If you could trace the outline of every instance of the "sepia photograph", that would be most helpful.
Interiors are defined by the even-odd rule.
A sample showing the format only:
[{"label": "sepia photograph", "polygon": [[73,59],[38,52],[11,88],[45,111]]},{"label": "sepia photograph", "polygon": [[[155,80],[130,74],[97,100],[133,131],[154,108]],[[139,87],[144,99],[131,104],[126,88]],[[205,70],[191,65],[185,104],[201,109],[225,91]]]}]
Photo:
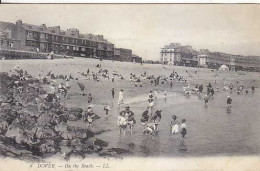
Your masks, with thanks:
[{"label": "sepia photograph", "polygon": [[69,170],[174,170],[178,171],[207,170],[260,170],[260,163],[260,99],[260,11],[259,4],[50,4],[0,4],[0,167],[4,170]]}]

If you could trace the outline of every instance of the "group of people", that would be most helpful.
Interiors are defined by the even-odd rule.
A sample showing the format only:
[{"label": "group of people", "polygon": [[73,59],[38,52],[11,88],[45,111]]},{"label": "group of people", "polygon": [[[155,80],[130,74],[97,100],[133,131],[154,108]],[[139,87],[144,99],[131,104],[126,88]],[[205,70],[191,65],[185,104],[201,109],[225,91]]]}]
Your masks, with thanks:
[{"label": "group of people", "polygon": [[126,105],[125,110],[124,110],[120,112],[117,120],[117,123],[120,129],[120,133],[123,132],[125,134],[127,126],[129,126],[129,129],[131,133],[131,135],[134,127],[134,124],[136,124],[136,121],[134,117],[134,112],[130,110],[130,108],[131,107],[127,106]]}]

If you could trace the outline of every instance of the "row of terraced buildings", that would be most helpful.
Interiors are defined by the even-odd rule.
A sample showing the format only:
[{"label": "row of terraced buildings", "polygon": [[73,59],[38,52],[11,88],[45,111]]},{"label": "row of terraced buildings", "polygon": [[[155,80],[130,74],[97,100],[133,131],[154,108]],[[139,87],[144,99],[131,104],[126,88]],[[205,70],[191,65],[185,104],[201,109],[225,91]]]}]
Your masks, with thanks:
[{"label": "row of terraced buildings", "polygon": [[115,60],[122,61],[136,61],[136,55],[132,55],[132,50],[128,49],[120,48],[115,48],[114,44],[105,39],[103,35],[85,34],[80,33],[78,29],[73,29],[61,30],[60,26],[48,27],[44,24],[40,25],[41,26],[24,23],[19,19],[16,24],[4,22],[0,22],[0,46],[1,50],[16,50],[33,52],[42,53],[51,53],[64,55],[69,56],[76,56],[90,58],[95,58]]}]

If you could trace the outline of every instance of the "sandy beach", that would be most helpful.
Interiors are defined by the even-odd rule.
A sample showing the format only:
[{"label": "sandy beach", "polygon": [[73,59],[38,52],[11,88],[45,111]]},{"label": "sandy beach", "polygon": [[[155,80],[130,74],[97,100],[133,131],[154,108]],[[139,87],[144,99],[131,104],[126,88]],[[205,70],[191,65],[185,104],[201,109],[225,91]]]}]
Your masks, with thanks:
[{"label": "sandy beach", "polygon": [[[67,107],[79,107],[86,110],[89,105],[87,101],[87,95],[91,92],[93,99],[92,103],[94,106],[93,111],[102,118],[98,120],[94,121],[91,130],[95,132],[107,130],[95,136],[109,143],[109,146],[104,148],[121,148],[129,150],[131,156],[194,156],[217,155],[245,155],[260,154],[260,140],[257,132],[260,128],[260,118],[257,112],[259,109],[259,94],[260,74],[252,72],[219,71],[202,68],[196,68],[171,66],[156,64],[141,64],[126,62],[101,61],[93,59],[73,58],[75,59],[33,60],[4,60],[0,61],[0,72],[14,73],[14,67],[18,66],[33,76],[46,76],[48,72],[52,71],[55,75],[72,75],[75,79],[69,81],[71,88],[68,90],[67,99],[61,97],[61,104]],[[142,133],[143,127],[140,121],[142,113],[148,105],[147,101],[149,92],[156,90],[160,93],[155,101],[155,109],[159,108],[163,110],[159,130],[155,136],[147,135]],[[188,80],[186,82],[173,80],[173,86],[166,82],[157,86],[151,86],[149,79],[141,80],[143,87],[135,87],[133,82],[129,81],[130,73],[140,76],[144,71],[149,75],[157,76],[162,75],[169,76],[173,70]],[[119,129],[116,122],[118,114],[127,104],[135,114],[136,123],[132,135],[128,130],[125,134],[119,134]],[[184,142],[180,140],[180,135],[171,135],[169,123],[173,114],[177,116],[179,120],[186,118],[188,127],[188,133]],[[110,79],[101,78],[100,81],[87,80],[81,73],[86,73],[88,69],[92,72],[96,72],[100,69],[95,66],[100,63],[102,69],[107,69],[109,73]],[[243,84],[244,89],[248,89],[250,93],[246,95],[244,90],[240,95],[222,91],[224,82],[228,84],[232,83],[235,87]],[[198,84],[204,84],[204,90],[201,96],[194,92],[188,97],[183,94],[183,86],[188,84],[193,87]],[[203,99],[208,83],[211,83],[215,90],[214,99],[210,99],[208,106],[205,107]],[[124,89],[124,105],[119,108],[117,104],[119,89]],[[69,125],[75,126],[81,128],[87,128],[87,124],[81,120],[77,121],[68,121]],[[232,96],[233,100],[231,113],[226,111],[226,99],[228,95]],[[114,70],[123,76],[124,81],[115,76],[115,82],[110,81]],[[85,84],[85,91],[86,96],[80,96],[81,92],[77,82]],[[104,105],[112,106],[108,116],[105,116]],[[251,87],[253,84],[256,88],[255,94],[251,94]],[[113,99],[111,93],[111,88],[115,88],[115,98]],[[56,79],[54,84],[57,85],[64,80]],[[167,90],[167,98],[165,101],[163,92]],[[48,85],[44,88],[48,91]],[[215,89],[219,88],[218,93]],[[217,77],[212,75],[217,74]]]}]

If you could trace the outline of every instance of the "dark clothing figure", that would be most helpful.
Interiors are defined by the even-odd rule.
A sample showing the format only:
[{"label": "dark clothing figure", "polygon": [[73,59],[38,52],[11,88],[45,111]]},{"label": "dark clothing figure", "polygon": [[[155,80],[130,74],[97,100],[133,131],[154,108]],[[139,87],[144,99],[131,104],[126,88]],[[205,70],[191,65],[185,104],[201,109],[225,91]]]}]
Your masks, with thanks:
[{"label": "dark clothing figure", "polygon": [[115,92],[114,87],[111,91],[112,95],[113,100],[114,98]]},{"label": "dark clothing figure", "polygon": [[92,102],[92,98],[91,94],[89,94],[88,99],[88,103],[91,103]]},{"label": "dark clothing figure", "polygon": [[232,101],[231,97],[228,97],[227,100],[227,104],[230,105],[231,105]]},{"label": "dark clothing figure", "polygon": [[199,92],[202,93],[203,89],[203,85],[202,83],[199,87]]},{"label": "dark clothing figure", "polygon": [[254,84],[251,88],[252,92],[253,94],[255,90]]},{"label": "dark clothing figure", "polygon": [[144,123],[148,122],[149,119],[148,110],[145,110],[142,115],[141,122]]}]

